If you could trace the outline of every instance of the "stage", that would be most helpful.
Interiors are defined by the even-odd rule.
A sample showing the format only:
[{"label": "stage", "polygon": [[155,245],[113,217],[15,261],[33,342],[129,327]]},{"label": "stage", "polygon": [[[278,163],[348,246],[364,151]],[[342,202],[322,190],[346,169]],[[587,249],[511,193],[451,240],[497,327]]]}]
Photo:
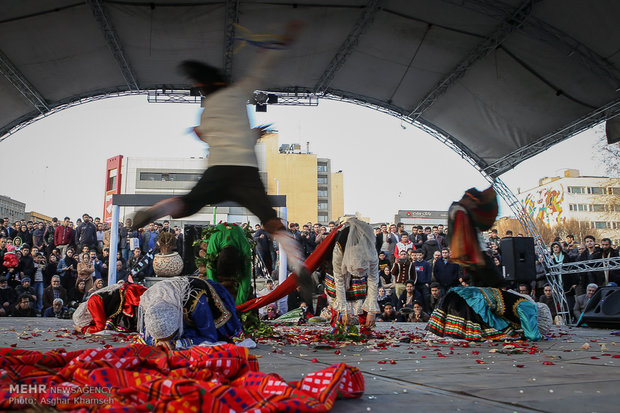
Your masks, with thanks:
[{"label": "stage", "polygon": [[[376,331],[384,336],[364,343],[346,344],[335,342],[318,342],[320,334],[329,332],[329,327],[316,325],[305,327],[276,327],[280,337],[276,340],[260,340],[258,347],[250,352],[258,356],[261,371],[277,373],[288,381],[301,379],[303,375],[337,362],[345,362],[360,369],[365,376],[366,390],[362,399],[337,401],[332,412],[397,412],[406,411],[519,412],[535,411],[556,412],[601,412],[616,411],[620,402],[620,337],[611,334],[614,330],[556,327],[551,330],[551,339],[536,343],[522,342],[469,343],[444,341],[428,341],[424,339],[424,324],[408,323],[380,323]],[[73,334],[71,320],[35,318],[1,318],[0,323],[0,346],[45,351],[60,347],[71,350],[109,345],[117,348],[131,343],[123,334],[109,333],[86,336]]]}]

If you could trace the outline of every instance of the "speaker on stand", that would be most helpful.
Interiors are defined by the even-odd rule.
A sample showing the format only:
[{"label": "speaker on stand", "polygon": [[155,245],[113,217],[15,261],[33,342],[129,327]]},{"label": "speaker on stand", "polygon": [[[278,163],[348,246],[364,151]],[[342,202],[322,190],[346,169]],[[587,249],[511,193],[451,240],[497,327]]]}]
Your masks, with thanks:
[{"label": "speaker on stand", "polygon": [[585,323],[588,327],[601,328],[611,328],[615,329],[620,328],[620,287],[600,287],[594,294],[586,306],[586,307],[576,326],[580,326]]},{"label": "speaker on stand", "polygon": [[516,284],[523,283],[529,283],[536,280],[536,256],[534,246],[534,239],[531,237],[508,237],[500,239],[500,247],[502,262],[504,279]]}]

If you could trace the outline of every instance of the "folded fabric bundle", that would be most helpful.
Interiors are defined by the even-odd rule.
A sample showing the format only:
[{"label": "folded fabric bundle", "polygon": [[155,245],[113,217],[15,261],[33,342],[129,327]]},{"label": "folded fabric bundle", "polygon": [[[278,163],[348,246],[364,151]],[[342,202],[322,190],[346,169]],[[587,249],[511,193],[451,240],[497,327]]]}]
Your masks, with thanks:
[{"label": "folded fabric bundle", "polygon": [[358,398],[364,393],[364,378],[359,370],[341,362],[305,376],[301,381],[287,383],[278,375],[259,372],[256,356],[249,354],[249,349],[229,344],[210,347],[195,346],[187,350],[173,352],[141,344],[133,344],[119,348],[101,348],[67,352],[61,348],[46,353],[10,348],[0,349],[0,410],[25,409],[37,404],[63,410],[86,412],[94,409],[112,412],[159,412],[172,411],[195,412],[229,412],[233,411],[272,412],[288,411],[307,412],[324,412],[331,409],[337,397]]}]

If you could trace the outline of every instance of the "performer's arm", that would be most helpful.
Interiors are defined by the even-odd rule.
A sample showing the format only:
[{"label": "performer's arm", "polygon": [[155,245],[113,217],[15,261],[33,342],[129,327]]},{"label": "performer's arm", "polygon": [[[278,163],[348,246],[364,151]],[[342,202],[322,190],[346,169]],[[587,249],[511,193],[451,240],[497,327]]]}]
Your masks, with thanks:
[{"label": "performer's arm", "polygon": [[379,312],[380,310],[377,300],[378,296],[379,279],[378,266],[378,258],[374,258],[368,265],[367,292],[366,298],[363,304],[362,309],[366,311],[369,315],[373,315]]},{"label": "performer's arm", "polygon": [[343,251],[337,243],[334,247],[333,254],[333,271],[336,293],[336,300],[334,304],[334,310],[338,312],[347,312],[347,307],[346,297],[345,278],[346,275],[343,271],[342,267],[343,255]]},{"label": "performer's arm", "polygon": [[[285,52],[285,50],[271,49],[261,49],[251,66],[247,71],[245,76],[235,85],[245,90],[248,95],[261,87],[266,87],[265,83],[269,75]],[[282,42],[285,47],[290,46],[296,39],[304,24],[299,21],[291,21],[288,24],[282,37]]]}]

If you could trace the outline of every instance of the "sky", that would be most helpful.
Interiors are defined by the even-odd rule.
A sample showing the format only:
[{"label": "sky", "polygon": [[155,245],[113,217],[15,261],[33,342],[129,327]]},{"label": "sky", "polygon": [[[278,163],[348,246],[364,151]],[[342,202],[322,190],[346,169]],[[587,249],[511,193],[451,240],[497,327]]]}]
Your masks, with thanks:
[{"label": "sky", "polygon": [[[119,154],[132,157],[170,157],[181,158],[205,156],[205,144],[195,138],[188,130],[199,122],[200,107],[196,104],[164,103],[147,103],[145,95],[110,98],[84,104],[55,113],[24,128],[0,143],[3,169],[8,175],[0,186],[0,194],[26,203],[26,211],[35,211],[51,216],[78,218],[85,212],[93,216],[102,216],[103,210],[106,159]],[[300,143],[304,149],[310,141],[310,152],[332,160],[332,172],[342,170],[344,175],[345,214],[358,213],[374,222],[392,222],[398,210],[444,210],[469,187],[486,188],[486,181],[473,167],[433,137],[387,114],[349,103],[321,100],[315,107],[270,105],[267,112],[252,115],[256,124],[271,124],[278,130],[280,143]],[[542,177],[559,175],[564,168],[578,168],[582,175],[603,175],[603,170],[593,157],[594,145],[600,135],[591,129],[557,145],[518,166],[501,177],[513,192],[534,187]],[[500,215],[513,215],[505,206],[500,211]]]}]

